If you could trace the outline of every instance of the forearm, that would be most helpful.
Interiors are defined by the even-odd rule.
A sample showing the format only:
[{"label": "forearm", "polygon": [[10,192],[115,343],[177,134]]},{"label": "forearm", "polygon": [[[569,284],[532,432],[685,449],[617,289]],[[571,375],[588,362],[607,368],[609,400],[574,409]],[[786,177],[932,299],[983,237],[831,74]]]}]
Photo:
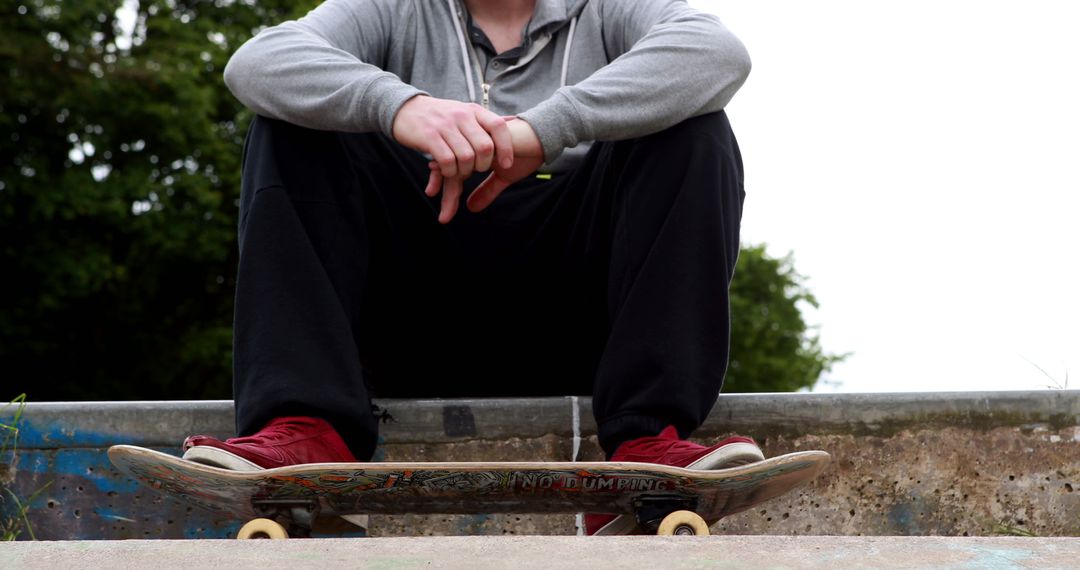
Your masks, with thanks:
[{"label": "forearm", "polygon": [[530,123],[543,143],[546,158],[549,162],[565,149],[584,141],[634,138],[665,129],[688,118],[723,109],[744,82],[750,70],[749,56],[743,44],[714,17],[677,4],[669,15],[653,26],[625,53],[581,82],[558,90],[553,96],[519,116]]},{"label": "forearm", "polygon": [[325,3],[300,21],[287,22],[264,31],[240,47],[231,58],[225,70],[225,83],[234,95],[245,105],[260,114],[315,129],[361,132],[379,131],[390,134],[394,115],[404,102],[422,92],[372,63],[387,32],[385,26],[358,12],[365,6],[343,0],[331,1]]}]

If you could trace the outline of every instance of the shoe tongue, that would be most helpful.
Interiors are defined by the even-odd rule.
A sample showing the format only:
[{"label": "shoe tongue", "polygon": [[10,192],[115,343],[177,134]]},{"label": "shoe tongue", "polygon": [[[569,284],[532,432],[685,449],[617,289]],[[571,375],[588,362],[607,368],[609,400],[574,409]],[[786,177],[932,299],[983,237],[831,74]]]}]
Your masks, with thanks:
[{"label": "shoe tongue", "polygon": [[673,425],[669,425],[663,430],[659,433],[657,437],[661,439],[672,440],[678,440],[679,436],[676,429]]},{"label": "shoe tongue", "polygon": [[253,437],[261,442],[278,441],[283,439],[292,437],[299,433],[305,433],[311,430],[314,426],[314,419],[303,417],[282,417],[271,421],[257,434]]},{"label": "shoe tongue", "polygon": [[288,417],[281,417],[273,420],[267,424],[266,428],[286,429],[305,428],[312,428],[318,426],[319,420],[315,418],[299,416],[292,416]]}]

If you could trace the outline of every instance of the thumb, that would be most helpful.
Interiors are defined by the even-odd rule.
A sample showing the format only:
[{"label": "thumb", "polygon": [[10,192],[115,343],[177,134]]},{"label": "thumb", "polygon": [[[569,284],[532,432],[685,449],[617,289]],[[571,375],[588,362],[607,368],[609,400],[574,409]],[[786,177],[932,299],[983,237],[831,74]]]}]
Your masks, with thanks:
[{"label": "thumb", "polygon": [[492,172],[480,185],[476,187],[467,200],[467,208],[472,212],[476,213],[488,207],[511,183],[503,179],[496,173]]}]

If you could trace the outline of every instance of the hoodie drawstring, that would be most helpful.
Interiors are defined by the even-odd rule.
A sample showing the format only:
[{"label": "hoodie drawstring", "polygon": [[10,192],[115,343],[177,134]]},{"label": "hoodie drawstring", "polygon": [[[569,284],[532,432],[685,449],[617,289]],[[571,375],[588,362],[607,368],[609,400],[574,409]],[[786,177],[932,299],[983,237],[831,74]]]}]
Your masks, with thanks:
[{"label": "hoodie drawstring", "polygon": [[569,59],[575,32],[576,24],[578,17],[576,16],[571,20],[562,65],[560,84],[560,88],[566,86]]},{"label": "hoodie drawstring", "polygon": [[461,24],[461,14],[455,5],[455,0],[446,0],[447,5],[453,18],[454,28],[459,40],[464,70],[466,78],[470,102],[475,102],[476,98],[474,84],[474,79],[470,67],[470,58],[465,36]]}]

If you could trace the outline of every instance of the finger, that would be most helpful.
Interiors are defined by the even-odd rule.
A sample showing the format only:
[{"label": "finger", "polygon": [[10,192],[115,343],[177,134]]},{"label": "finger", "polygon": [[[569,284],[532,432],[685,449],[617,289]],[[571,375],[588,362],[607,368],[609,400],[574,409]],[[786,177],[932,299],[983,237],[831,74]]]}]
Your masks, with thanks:
[{"label": "finger", "polygon": [[495,158],[503,169],[512,167],[514,157],[512,137],[507,122],[506,118],[497,116],[493,113],[488,112],[486,113],[478,113],[477,118],[479,123],[489,134],[494,145]]},{"label": "finger", "polygon": [[431,169],[427,185],[425,188],[424,193],[429,197],[437,196],[443,185],[443,178],[441,173],[436,164],[436,167]]},{"label": "finger", "polygon": [[475,161],[474,166],[476,172],[485,172],[491,169],[495,146],[490,134],[477,122],[470,121],[462,126],[462,132],[475,152]]},{"label": "finger", "polygon": [[441,138],[434,138],[431,142],[429,152],[432,156],[433,160],[438,164],[442,175],[447,178],[456,176],[458,172],[458,164],[456,155],[450,146]]},{"label": "finger", "polygon": [[443,224],[449,223],[453,218],[457,212],[462,190],[462,178],[444,179],[443,192],[439,217],[439,222]]},{"label": "finger", "polygon": [[[455,176],[468,177],[474,170],[475,160],[476,154],[471,144],[460,131],[455,129],[443,133],[443,138],[450,147],[456,157],[457,165]],[[451,178],[453,176],[447,175],[444,168],[444,176]]]},{"label": "finger", "polygon": [[511,184],[496,173],[492,173],[472,192],[467,200],[467,208],[473,213],[481,211],[490,205]]}]

